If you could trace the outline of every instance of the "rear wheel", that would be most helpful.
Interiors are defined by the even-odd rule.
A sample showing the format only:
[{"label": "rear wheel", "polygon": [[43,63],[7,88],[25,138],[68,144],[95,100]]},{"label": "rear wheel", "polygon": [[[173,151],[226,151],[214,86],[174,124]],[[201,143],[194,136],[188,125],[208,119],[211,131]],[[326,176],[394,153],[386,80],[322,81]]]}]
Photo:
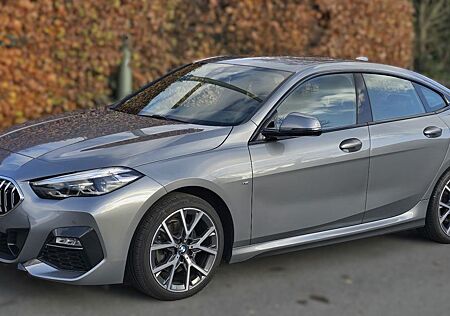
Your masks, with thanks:
[{"label": "rear wheel", "polygon": [[223,249],[223,229],[218,214],[210,204],[198,197],[183,193],[171,193],[153,206],[145,216],[137,230],[131,247],[128,268],[132,283],[139,290],[155,298],[163,300],[174,300],[188,297],[198,292],[208,284],[221,260]]},{"label": "rear wheel", "polygon": [[422,231],[426,237],[437,242],[444,243],[450,243],[450,172],[446,172],[438,182],[432,194],[428,208],[426,220],[426,224]]}]

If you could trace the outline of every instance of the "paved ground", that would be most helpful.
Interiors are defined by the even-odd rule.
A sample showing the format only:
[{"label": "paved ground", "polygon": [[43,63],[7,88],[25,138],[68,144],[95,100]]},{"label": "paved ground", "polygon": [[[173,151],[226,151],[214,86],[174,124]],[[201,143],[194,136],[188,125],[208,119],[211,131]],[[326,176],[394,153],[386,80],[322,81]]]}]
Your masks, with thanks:
[{"label": "paved ground", "polygon": [[450,246],[436,244],[422,239],[414,232],[402,233],[350,242],[288,254],[256,259],[244,263],[232,265],[222,265],[211,285],[193,298],[176,302],[159,302],[148,298],[126,286],[77,287],[51,283],[33,279],[9,266],[0,265],[0,315],[196,315],[378,315],[450,315]]}]

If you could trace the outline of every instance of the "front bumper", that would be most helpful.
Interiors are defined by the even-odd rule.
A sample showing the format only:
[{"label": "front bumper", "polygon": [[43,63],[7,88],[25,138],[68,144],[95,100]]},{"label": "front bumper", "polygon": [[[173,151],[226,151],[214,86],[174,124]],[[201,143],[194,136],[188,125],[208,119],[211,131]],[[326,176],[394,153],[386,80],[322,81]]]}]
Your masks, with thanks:
[{"label": "front bumper", "polygon": [[[152,204],[165,193],[164,187],[146,176],[137,181],[103,196],[91,197],[78,197],[61,200],[50,200],[38,198],[26,181],[16,183],[23,195],[24,199],[15,209],[4,215],[0,216],[0,235],[8,236],[15,231],[23,232],[25,239],[16,245],[18,250],[9,254],[0,251],[0,262],[12,264],[17,264],[19,268],[26,271],[32,276],[60,282],[89,285],[122,283],[124,276],[128,252],[134,232],[142,217]],[[48,242],[49,237],[55,230],[63,228],[80,228],[78,227],[90,228],[98,238],[98,242],[102,256],[99,260],[94,260],[95,265],[81,271],[70,270],[67,266],[59,267],[42,259],[42,251]],[[14,246],[10,242],[5,249]]]}]

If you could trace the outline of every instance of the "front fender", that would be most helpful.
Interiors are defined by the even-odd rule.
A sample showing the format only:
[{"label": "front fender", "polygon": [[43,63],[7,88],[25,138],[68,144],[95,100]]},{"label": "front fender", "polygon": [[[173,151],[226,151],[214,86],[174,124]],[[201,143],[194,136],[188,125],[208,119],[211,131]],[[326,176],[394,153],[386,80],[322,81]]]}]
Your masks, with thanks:
[{"label": "front fender", "polygon": [[252,171],[249,153],[247,146],[243,146],[224,149],[219,149],[178,158],[161,161],[140,166],[135,169],[153,179],[162,185],[167,192],[169,192],[188,187],[198,187],[207,189],[218,195],[225,203],[230,211],[234,227],[234,240],[235,244],[244,244],[249,242],[251,237],[251,211],[252,189]]}]

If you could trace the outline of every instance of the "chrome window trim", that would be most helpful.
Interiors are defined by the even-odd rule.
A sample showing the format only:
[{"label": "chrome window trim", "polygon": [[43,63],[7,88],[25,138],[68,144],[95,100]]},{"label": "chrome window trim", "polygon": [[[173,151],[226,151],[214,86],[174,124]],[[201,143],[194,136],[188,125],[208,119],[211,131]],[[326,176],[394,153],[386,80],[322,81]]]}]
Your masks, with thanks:
[{"label": "chrome window trim", "polygon": [[[284,93],[273,103],[271,108],[266,113],[259,124],[255,123],[254,118],[259,115],[260,110],[258,110],[250,120],[257,126],[248,141],[248,145],[262,142],[258,138],[260,131],[270,118],[276,109],[288,95],[300,85],[309,80],[320,76],[346,73],[361,74],[373,74],[389,76],[409,81],[413,83],[419,84],[441,95],[446,103],[446,106],[434,112],[426,112],[421,114],[408,117],[397,118],[392,120],[376,121],[376,122],[372,120],[361,125],[373,125],[426,116],[437,114],[450,110],[450,102],[445,91],[440,87],[424,79],[420,77],[420,74],[411,73],[407,74],[396,70],[386,69],[374,69],[367,67],[354,67],[345,65],[345,67],[338,69],[326,69],[314,71],[308,74],[304,74],[310,69],[315,69],[311,67],[296,73],[290,77],[277,88],[275,92],[278,90],[282,90],[282,86],[288,83],[289,85]],[[340,128],[336,130],[343,130],[357,127],[361,127],[357,124]],[[332,132],[335,130],[324,130],[323,133],[328,132]],[[383,65],[374,64],[374,66],[381,66]],[[288,79],[293,80],[289,84]],[[269,97],[265,100],[268,101]]]}]

